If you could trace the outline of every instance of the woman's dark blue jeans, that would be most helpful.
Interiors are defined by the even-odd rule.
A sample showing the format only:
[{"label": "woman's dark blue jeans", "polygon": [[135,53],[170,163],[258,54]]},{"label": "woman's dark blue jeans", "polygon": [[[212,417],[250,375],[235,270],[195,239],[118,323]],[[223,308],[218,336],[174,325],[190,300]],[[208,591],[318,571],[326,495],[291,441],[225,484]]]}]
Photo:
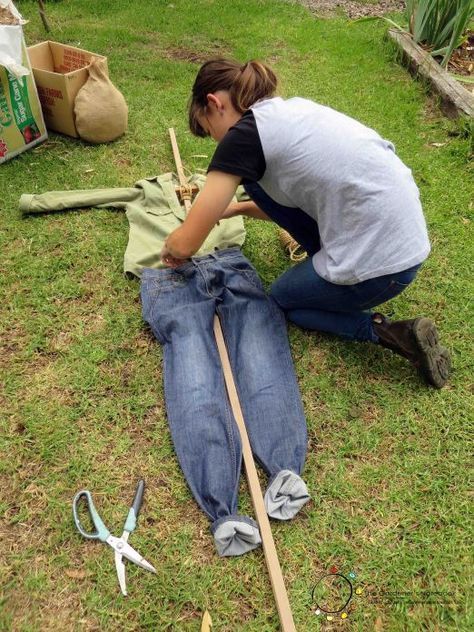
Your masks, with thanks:
[{"label": "woman's dark blue jeans", "polygon": [[382,304],[399,294],[414,280],[420,265],[415,266],[404,271],[375,278],[352,285],[337,285],[324,280],[316,272],[310,258],[288,270],[275,281],[270,290],[270,294],[283,310],[290,321],[303,328],[331,333],[352,340],[377,342],[378,338],[374,331],[370,309]]},{"label": "woman's dark blue jeans", "polygon": [[377,342],[378,338],[373,329],[370,309],[384,303],[402,292],[414,279],[421,264],[397,273],[379,277],[352,285],[338,285],[328,282],[318,275],[314,268],[311,256],[320,249],[320,238],[317,222],[301,209],[280,205],[270,198],[258,183],[253,182],[244,184],[245,190],[255,203],[275,222],[290,233],[307,252],[309,256],[307,260],[293,267],[277,279],[271,287],[270,294],[281,308],[285,311],[288,320],[305,329],[322,331],[334,334],[352,340]]}]

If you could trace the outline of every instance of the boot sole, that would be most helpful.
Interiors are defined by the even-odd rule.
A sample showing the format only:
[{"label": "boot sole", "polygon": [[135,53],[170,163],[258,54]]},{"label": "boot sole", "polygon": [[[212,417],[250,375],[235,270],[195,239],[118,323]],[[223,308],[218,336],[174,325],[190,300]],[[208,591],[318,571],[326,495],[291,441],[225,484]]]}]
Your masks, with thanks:
[{"label": "boot sole", "polygon": [[433,322],[427,318],[418,318],[413,325],[413,331],[416,343],[420,352],[420,364],[419,368],[428,383],[437,388],[442,388],[445,384],[449,376],[451,367],[451,360],[449,351],[444,347],[439,344],[439,338],[437,330]]}]

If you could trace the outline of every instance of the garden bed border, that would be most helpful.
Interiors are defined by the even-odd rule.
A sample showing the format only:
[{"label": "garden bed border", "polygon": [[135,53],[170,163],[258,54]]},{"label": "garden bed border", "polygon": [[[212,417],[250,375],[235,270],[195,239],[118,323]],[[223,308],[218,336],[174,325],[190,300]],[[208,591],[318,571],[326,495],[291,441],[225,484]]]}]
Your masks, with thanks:
[{"label": "garden bed border", "polygon": [[463,114],[474,118],[474,95],[465,88],[435,61],[432,56],[414,42],[411,35],[407,32],[391,27],[388,31],[388,36],[402,52],[402,56],[410,71],[421,76],[427,80],[436,92],[440,95],[444,105],[447,106],[447,113],[453,115]]}]

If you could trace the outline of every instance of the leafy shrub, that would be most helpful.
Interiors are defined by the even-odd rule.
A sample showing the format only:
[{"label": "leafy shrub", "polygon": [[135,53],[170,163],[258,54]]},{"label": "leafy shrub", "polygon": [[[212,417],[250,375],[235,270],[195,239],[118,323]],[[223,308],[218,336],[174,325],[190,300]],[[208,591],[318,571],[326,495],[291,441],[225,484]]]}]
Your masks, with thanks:
[{"label": "leafy shrub", "polygon": [[430,47],[432,56],[442,56],[441,66],[446,66],[452,53],[462,42],[474,14],[474,0],[407,0],[407,6],[406,11],[411,33],[415,42],[425,44]]}]

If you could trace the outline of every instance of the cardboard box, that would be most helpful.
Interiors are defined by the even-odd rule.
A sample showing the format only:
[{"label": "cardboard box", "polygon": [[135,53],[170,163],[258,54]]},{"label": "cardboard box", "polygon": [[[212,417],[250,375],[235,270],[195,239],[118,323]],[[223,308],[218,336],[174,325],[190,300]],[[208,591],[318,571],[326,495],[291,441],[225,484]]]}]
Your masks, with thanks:
[{"label": "cardboard box", "polygon": [[74,104],[77,93],[88,79],[88,69],[92,57],[103,59],[107,70],[106,57],[78,48],[51,41],[45,41],[27,48],[42,107],[47,128],[74,137],[79,137],[75,124],[74,109]]},{"label": "cardboard box", "polygon": [[[20,80],[4,67],[0,65],[0,164],[44,141],[48,137],[34,80],[28,60],[24,38],[22,44],[22,65],[30,69],[30,74],[25,76]],[[2,29],[19,27],[2,25]]]}]

